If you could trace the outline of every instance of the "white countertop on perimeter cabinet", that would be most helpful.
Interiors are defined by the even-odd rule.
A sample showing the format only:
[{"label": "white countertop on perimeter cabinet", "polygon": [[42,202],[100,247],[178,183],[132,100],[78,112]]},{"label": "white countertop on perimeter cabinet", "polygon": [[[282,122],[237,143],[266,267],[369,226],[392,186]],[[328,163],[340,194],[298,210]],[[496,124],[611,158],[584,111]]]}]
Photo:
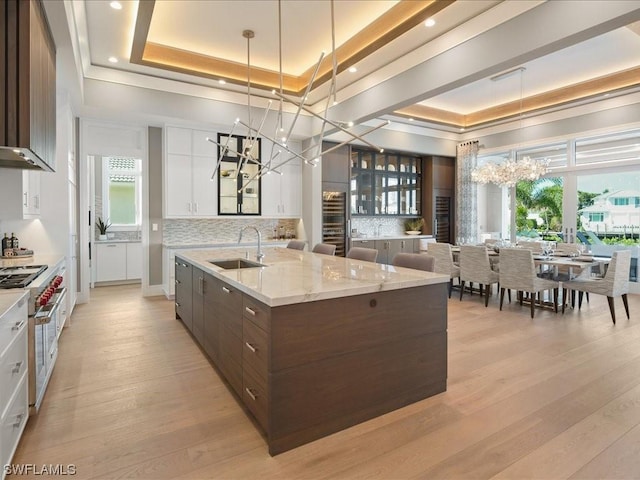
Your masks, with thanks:
[{"label": "white countertop on perimeter cabinet", "polygon": [[94,243],[97,244],[121,243],[141,243],[141,240],[136,240],[118,239],[114,239],[110,240],[108,239],[106,240],[95,240]]},{"label": "white countertop on perimeter cabinet", "polygon": [[[232,248],[257,247],[257,241],[243,242],[239,245],[237,242],[227,242],[221,241],[214,243],[211,242],[207,243],[190,244],[170,243],[163,243],[163,248],[174,249],[219,248]],[[290,240],[288,239],[268,239],[262,241],[261,244],[266,247],[279,246],[286,246]]]},{"label": "white countertop on perimeter cabinet", "polygon": [[263,261],[264,267],[225,270],[210,263],[211,260],[245,258],[248,251],[250,261],[254,259],[256,252],[255,248],[246,248],[178,251],[176,256],[217,277],[256,299],[270,306],[277,306],[393,290],[444,283],[449,281],[449,277],[435,273],[349,259],[278,247],[264,248],[265,257]]},{"label": "white countertop on perimeter cabinet", "polygon": [[400,239],[404,240],[415,239],[424,239],[433,238],[433,235],[405,235],[399,234],[401,235],[393,235],[371,236],[367,236],[351,237],[351,241],[382,240],[389,240]]},{"label": "white countertop on perimeter cabinet", "polygon": [[38,288],[50,279],[50,273],[64,262],[65,257],[61,255],[45,254],[35,254],[30,257],[22,257],[18,256],[8,259],[0,259],[0,267],[8,267],[38,265],[47,265],[48,269],[37,277],[29,284],[27,288]]},{"label": "white countertop on perimeter cabinet", "polygon": [[10,289],[6,290],[0,290],[0,317],[1,317],[22,299],[30,294],[28,291],[21,289]]}]

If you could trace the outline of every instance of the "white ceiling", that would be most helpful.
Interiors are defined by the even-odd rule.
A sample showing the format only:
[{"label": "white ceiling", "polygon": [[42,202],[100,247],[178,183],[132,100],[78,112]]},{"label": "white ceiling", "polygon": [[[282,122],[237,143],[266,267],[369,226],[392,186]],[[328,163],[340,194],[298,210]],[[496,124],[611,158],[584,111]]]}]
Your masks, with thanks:
[{"label": "white ceiling", "polygon": [[[253,29],[257,35],[251,42],[251,65],[278,71],[278,2],[274,0],[243,1],[157,0],[148,40],[245,64],[247,59],[246,40],[242,36],[243,29]],[[523,94],[527,96],[640,65],[640,28],[637,22],[631,26],[618,29],[522,64],[525,72],[497,82],[485,78],[421,100],[422,105],[462,114],[466,114],[517,99]],[[419,25],[359,62],[357,73],[342,72],[338,78],[339,100],[353,96],[417,64],[544,3],[540,0],[458,0],[434,16],[437,24],[431,28]],[[122,74],[142,76],[151,79],[164,78],[183,83],[239,92],[247,88],[235,85],[219,85],[215,80],[129,63],[138,2],[134,0],[121,1],[123,10],[111,9],[108,0],[75,0],[72,4],[80,44],[84,46],[85,63]],[[298,75],[316,62],[321,51],[331,51],[331,2],[324,0],[284,0],[282,6],[283,71]],[[396,1],[338,0],[334,2],[337,46],[394,5]],[[326,84],[314,92],[313,102],[319,101],[326,91]],[[544,26],[531,25],[540,36],[545,34]],[[107,59],[112,56],[118,57],[118,63],[112,64]],[[575,5],[582,2],[567,0]],[[127,77],[120,74],[119,81]]]}]

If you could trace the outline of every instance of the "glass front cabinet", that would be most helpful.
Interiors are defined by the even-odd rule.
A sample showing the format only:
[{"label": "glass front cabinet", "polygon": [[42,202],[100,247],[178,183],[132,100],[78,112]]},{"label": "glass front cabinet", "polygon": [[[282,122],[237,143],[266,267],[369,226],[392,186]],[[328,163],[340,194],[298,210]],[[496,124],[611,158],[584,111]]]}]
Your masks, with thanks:
[{"label": "glass front cabinet", "polygon": [[[261,215],[261,180],[258,176],[261,153],[261,138],[252,140],[243,136],[218,134],[218,144],[228,146],[222,159],[218,170],[219,215]],[[218,146],[218,156],[222,154],[223,148]]]},{"label": "glass front cabinet", "polygon": [[421,158],[407,155],[391,153],[380,153],[368,150],[353,149],[351,155],[351,214],[367,216],[378,215],[415,216],[422,214],[420,201],[421,193]]}]

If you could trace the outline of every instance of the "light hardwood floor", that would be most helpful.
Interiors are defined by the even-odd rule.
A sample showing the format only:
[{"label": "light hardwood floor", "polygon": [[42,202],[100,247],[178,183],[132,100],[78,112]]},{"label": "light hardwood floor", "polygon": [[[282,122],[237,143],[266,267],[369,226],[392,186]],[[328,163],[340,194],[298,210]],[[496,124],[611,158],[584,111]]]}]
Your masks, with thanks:
[{"label": "light hardwood floor", "polygon": [[640,297],[630,296],[631,321],[626,320],[621,300],[617,300],[618,325],[612,325],[605,298],[595,296],[579,311],[569,311],[564,315],[539,310],[531,321],[528,308],[512,303],[499,312],[495,295],[485,309],[478,295],[449,300],[449,374],[446,392],[272,458],[256,427],[174,314],[173,303],[161,297],[141,298],[139,286],[95,288],[89,304],[76,306],[71,324],[61,335],[59,359],[39,414],[30,420],[13,462],[35,464],[75,464],[78,478],[303,479],[505,478],[578,479],[640,479]]}]

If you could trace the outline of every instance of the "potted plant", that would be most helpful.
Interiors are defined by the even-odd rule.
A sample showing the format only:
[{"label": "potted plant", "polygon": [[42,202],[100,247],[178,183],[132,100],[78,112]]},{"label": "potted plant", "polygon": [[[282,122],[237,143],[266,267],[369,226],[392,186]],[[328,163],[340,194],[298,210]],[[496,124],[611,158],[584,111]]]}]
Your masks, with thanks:
[{"label": "potted plant", "polygon": [[107,240],[107,231],[111,224],[108,220],[105,222],[100,218],[102,217],[98,217],[96,223],[96,225],[99,231],[99,240]]},{"label": "potted plant", "polygon": [[412,235],[417,235],[421,233],[422,228],[424,225],[424,218],[417,218],[415,219],[410,219],[405,221],[405,225],[406,233]]}]

